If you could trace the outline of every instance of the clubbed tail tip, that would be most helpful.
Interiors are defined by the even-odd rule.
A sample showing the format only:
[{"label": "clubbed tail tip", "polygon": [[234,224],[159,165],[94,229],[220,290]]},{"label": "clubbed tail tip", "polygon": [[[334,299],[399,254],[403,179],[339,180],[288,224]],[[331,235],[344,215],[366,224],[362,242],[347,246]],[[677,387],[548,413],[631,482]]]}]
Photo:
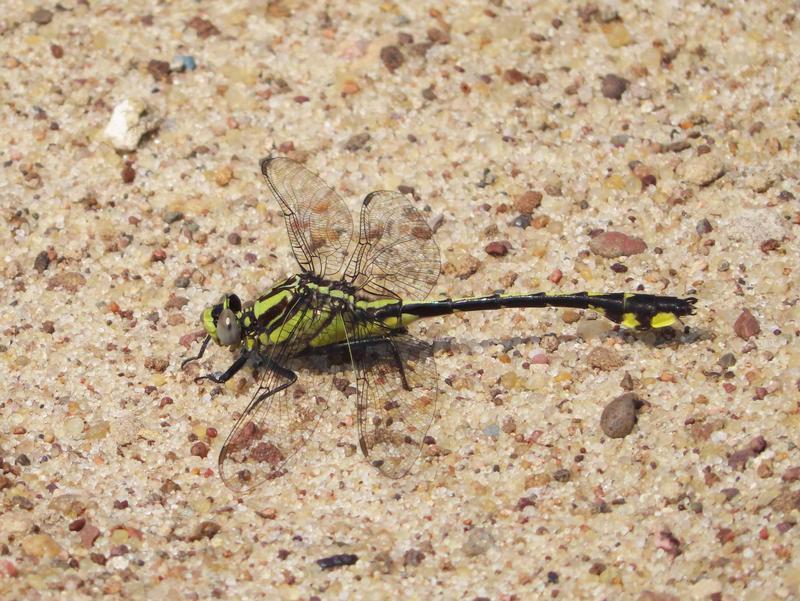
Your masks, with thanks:
[{"label": "clubbed tail tip", "polygon": [[698,300],[696,297],[687,297],[682,301],[687,305],[686,312],[682,315],[693,315],[697,312],[695,306]]},{"label": "clubbed tail tip", "polygon": [[[625,300],[625,306],[618,322],[626,327],[644,330],[651,329],[660,329],[672,326],[682,317],[695,314],[695,305],[698,299],[694,297],[683,298],[648,295],[640,295],[636,294]],[[616,321],[612,316],[612,320]]]}]

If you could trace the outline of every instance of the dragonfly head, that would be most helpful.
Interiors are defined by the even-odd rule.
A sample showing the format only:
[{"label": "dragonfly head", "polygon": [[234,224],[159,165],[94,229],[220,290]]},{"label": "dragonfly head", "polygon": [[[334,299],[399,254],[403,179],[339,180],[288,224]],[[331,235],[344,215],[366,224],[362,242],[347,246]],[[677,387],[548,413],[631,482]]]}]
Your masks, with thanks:
[{"label": "dragonfly head", "polygon": [[215,343],[225,346],[235,346],[241,342],[242,332],[240,317],[242,306],[240,299],[234,294],[225,294],[218,304],[209,307],[204,310],[202,316],[202,323],[207,333]]}]

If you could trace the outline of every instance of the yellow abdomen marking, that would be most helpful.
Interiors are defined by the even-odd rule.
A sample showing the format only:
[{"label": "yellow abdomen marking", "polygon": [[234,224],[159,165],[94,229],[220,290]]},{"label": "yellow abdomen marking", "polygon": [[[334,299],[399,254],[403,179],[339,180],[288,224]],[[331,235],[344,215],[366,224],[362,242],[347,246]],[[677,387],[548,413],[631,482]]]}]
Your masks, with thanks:
[{"label": "yellow abdomen marking", "polygon": [[658,313],[652,317],[650,324],[651,328],[661,328],[670,326],[674,324],[677,319],[674,313],[662,312],[663,313]]}]

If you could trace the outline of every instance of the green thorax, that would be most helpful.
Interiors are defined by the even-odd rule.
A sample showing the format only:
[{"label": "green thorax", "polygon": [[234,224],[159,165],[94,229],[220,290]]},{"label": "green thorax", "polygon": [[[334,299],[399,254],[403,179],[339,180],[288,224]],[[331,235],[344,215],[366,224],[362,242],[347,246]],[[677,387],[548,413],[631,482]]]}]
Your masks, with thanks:
[{"label": "green thorax", "polygon": [[243,337],[246,348],[267,347],[283,342],[299,328],[309,333],[301,337],[310,348],[317,348],[386,333],[387,329],[391,331],[403,330],[408,324],[419,318],[415,315],[405,314],[398,310],[395,315],[375,319],[374,312],[392,305],[402,306],[400,300],[387,298],[371,300],[365,300],[357,297],[353,288],[342,282],[329,282],[316,280],[297,274],[278,284],[255,300],[252,305],[243,309],[239,317],[243,330]]}]

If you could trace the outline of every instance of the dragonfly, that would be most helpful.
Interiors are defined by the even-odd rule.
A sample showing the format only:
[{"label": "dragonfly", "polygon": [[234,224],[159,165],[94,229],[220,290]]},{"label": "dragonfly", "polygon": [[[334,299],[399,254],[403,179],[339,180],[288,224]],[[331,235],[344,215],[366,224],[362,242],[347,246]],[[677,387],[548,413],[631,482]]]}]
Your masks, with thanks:
[{"label": "dragonfly", "polygon": [[225,441],[218,457],[219,472],[226,486],[236,491],[247,491],[287,473],[288,462],[308,443],[323,415],[341,397],[355,401],[358,449],[386,477],[399,478],[407,474],[418,458],[440,404],[433,345],[413,336],[407,327],[415,321],[462,312],[508,308],[562,307],[592,310],[627,328],[667,328],[683,317],[694,313],[695,298],[622,293],[506,294],[425,301],[440,275],[440,253],[430,226],[408,197],[396,191],[373,191],[362,200],[357,230],[344,200],[316,174],[287,157],[262,159],[261,172],[283,215],[291,247],[301,272],[280,282],[247,304],[232,292],[204,310],[201,317],[205,337],[198,354],[183,361],[182,368],[202,358],[211,342],[239,353],[227,370],[198,376],[195,381],[227,382],[250,361],[263,371],[257,389]]}]

